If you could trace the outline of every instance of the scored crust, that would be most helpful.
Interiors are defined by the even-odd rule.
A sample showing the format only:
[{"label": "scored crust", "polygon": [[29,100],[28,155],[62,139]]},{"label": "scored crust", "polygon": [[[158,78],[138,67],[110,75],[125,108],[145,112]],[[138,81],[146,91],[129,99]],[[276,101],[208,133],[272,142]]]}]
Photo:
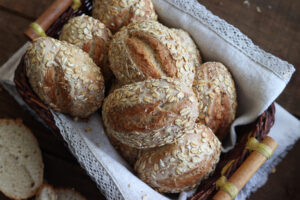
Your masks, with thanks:
[{"label": "scored crust", "polygon": [[104,95],[104,80],[100,70],[87,53],[83,51],[78,47],[63,41],[56,40],[49,37],[40,37],[32,42],[28,47],[25,55],[26,73],[30,84],[33,90],[40,98],[44,103],[48,105],[56,111],[66,113],[76,117],[87,117],[98,109],[101,105]]},{"label": "scored crust", "polygon": [[99,19],[103,23],[114,33],[118,31],[122,27],[127,25],[132,22],[148,20],[157,20],[157,16],[154,9],[153,4],[151,0],[94,0],[93,9],[92,13],[94,18]]},{"label": "scored crust", "polygon": [[235,119],[235,115],[237,106],[236,91],[233,79],[230,73],[226,67],[222,63],[216,62],[206,62],[196,69],[195,79],[193,85],[193,89],[198,99],[199,103],[199,115],[197,121],[199,123],[205,124],[212,129],[212,130],[221,141],[229,131],[230,126],[234,119]]},{"label": "scored crust", "polygon": [[108,48],[111,37],[111,33],[109,29],[105,27],[105,25],[98,20],[86,15],[76,17],[72,18],[63,26],[62,31],[59,37],[60,40],[66,41],[77,46],[83,50],[88,53],[95,63],[97,65],[101,68],[105,79],[109,79],[112,75],[112,73],[109,68],[108,63]]},{"label": "scored crust", "polygon": [[160,78],[165,76],[180,80],[184,84],[191,86],[193,82],[195,69],[194,62],[190,59],[190,55],[175,32],[156,21],[144,21],[133,23],[124,28],[113,36],[109,49],[109,57],[110,67],[114,74],[121,84],[126,84],[140,81],[155,78]]},{"label": "scored crust", "polygon": [[192,89],[171,78],[163,78],[161,79],[153,79],[124,86],[116,90],[106,97],[102,108],[102,115],[104,124],[114,137],[123,143],[136,148],[150,148],[175,142],[177,138],[181,137],[185,132],[193,127],[198,114],[198,102]]},{"label": "scored crust", "polygon": [[176,193],[192,189],[201,183],[201,181],[207,178],[214,170],[219,160],[221,151],[221,143],[209,128],[203,125],[197,124],[193,131],[193,132],[185,134],[175,143],[152,149],[147,151],[141,155],[135,165],[135,169],[142,180],[159,192]]}]

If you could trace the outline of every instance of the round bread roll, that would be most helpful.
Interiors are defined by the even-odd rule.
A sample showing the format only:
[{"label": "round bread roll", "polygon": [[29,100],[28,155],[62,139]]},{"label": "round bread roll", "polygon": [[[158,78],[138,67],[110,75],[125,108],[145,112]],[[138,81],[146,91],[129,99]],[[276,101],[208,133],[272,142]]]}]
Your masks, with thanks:
[{"label": "round bread roll", "polygon": [[33,90],[44,103],[48,105],[56,111],[70,114],[72,116],[86,118],[100,107],[104,97],[104,80],[99,68],[86,53],[76,46],[47,37],[40,37],[32,42],[28,48],[25,57],[26,71],[29,82]]},{"label": "round bread roll", "polygon": [[207,62],[202,65],[196,69],[196,73],[195,78],[193,85],[193,89],[199,101],[199,114],[197,122],[207,125],[215,133],[217,137],[221,140],[229,133],[229,129],[231,124],[235,118],[235,115],[237,106],[236,91],[235,87],[234,82],[230,73],[226,67],[222,64],[218,62]]},{"label": "round bread roll", "polygon": [[156,21],[144,21],[142,22],[132,23],[114,35],[109,48],[109,55],[110,67],[114,74],[121,84],[126,84],[154,78],[160,78],[164,76],[180,80],[182,83],[191,87],[193,82],[195,68],[194,63],[190,58],[189,52],[185,48],[180,39],[175,32]]},{"label": "round bread roll", "polygon": [[193,126],[198,115],[198,105],[196,97],[191,88],[181,84],[177,81],[170,78],[163,78],[161,79],[153,79],[124,86],[119,89],[117,89],[107,97],[105,98],[102,110],[102,116],[106,127],[114,137],[123,143],[135,148],[139,148],[139,149],[156,147],[175,142],[177,138],[181,137],[186,131],[192,129]]},{"label": "round bread roll", "polygon": [[190,56],[191,57],[189,57],[194,64],[195,68],[200,66],[202,62],[202,59],[199,51],[198,48],[193,40],[189,34],[189,33],[181,29],[171,29],[179,36],[180,40],[187,50]]},{"label": "round bread roll", "polygon": [[28,128],[24,126],[21,120],[0,119],[0,191],[12,199],[27,199],[33,196],[37,191],[43,182],[44,167],[41,152],[39,147],[38,142],[32,133]]},{"label": "round bread roll", "polygon": [[95,0],[93,5],[94,7],[92,13],[93,17],[100,20],[102,22],[114,33],[118,31],[122,27],[127,25],[132,22],[142,21],[147,20],[157,20],[157,16],[154,9],[153,4],[151,0]]},{"label": "round bread roll", "polygon": [[96,19],[85,15],[72,18],[65,24],[59,37],[59,39],[75,45],[79,47],[83,50],[88,53],[93,60],[101,69],[105,79],[111,79],[112,73],[108,65],[108,48],[111,37],[111,33],[109,29],[105,27],[105,25]]},{"label": "round bread roll", "polygon": [[176,193],[192,189],[199,185],[201,181],[207,178],[214,170],[219,160],[221,151],[221,143],[209,128],[204,125],[197,124],[194,129],[193,132],[184,134],[176,143],[163,146],[164,147],[155,148],[146,152],[141,155],[135,165],[135,169],[139,177],[145,182],[159,192],[172,193]]}]

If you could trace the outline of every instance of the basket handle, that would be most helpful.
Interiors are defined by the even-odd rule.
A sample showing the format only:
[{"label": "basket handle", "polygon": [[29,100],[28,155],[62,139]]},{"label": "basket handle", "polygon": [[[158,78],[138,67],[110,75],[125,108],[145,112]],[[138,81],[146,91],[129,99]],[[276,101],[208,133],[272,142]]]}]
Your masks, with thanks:
[{"label": "basket handle", "polygon": [[221,188],[215,195],[212,199],[215,200],[230,200],[235,198],[235,197],[238,193],[245,185],[255,173],[262,165],[272,154],[274,152],[278,145],[275,140],[268,136],[260,143],[258,142],[254,142],[254,148],[251,149],[254,150],[247,158],[243,163],[234,173],[228,180],[226,178],[222,177],[221,178],[225,179],[224,183],[221,187]]},{"label": "basket handle", "polygon": [[74,0],[56,0],[51,4],[35,22],[31,24],[31,26],[23,33],[31,40],[32,40],[40,36],[34,31],[36,30],[41,33],[44,31],[46,31],[56,20],[67,8],[71,6]]}]

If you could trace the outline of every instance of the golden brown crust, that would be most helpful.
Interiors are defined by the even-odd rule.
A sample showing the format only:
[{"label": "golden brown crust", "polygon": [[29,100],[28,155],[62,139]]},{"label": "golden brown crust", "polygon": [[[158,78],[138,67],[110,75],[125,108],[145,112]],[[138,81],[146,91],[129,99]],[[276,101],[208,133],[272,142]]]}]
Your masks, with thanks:
[{"label": "golden brown crust", "polygon": [[83,117],[87,117],[100,107],[104,96],[104,80],[100,70],[88,55],[76,46],[47,37],[43,37],[35,40],[30,44],[25,55],[26,73],[30,84],[33,90],[40,98],[44,103],[48,105],[56,111],[67,113],[73,116]]},{"label": "golden brown crust", "polygon": [[193,131],[193,132],[185,134],[175,143],[152,149],[142,153],[135,165],[135,169],[138,175],[141,179],[152,187],[160,192],[175,193],[192,189],[199,185],[201,181],[209,176],[214,170],[220,156],[221,150],[221,143],[209,128],[203,125],[197,124]]},{"label": "golden brown crust", "polygon": [[218,138],[221,140],[225,137],[229,130],[231,124],[235,118],[236,108],[237,108],[236,91],[235,87],[234,82],[230,73],[226,67],[222,64],[217,62],[207,62],[202,65],[196,69],[195,79],[193,85],[193,89],[199,101],[199,116],[197,120],[198,123],[206,124],[207,126],[211,128]]},{"label": "golden brown crust", "polygon": [[189,53],[190,55],[190,59],[194,62],[195,68],[199,67],[202,63],[202,59],[200,53],[200,52],[197,46],[189,34],[189,33],[181,29],[172,29],[179,37],[182,43],[185,47]]},{"label": "golden brown crust", "polygon": [[132,23],[114,35],[109,48],[109,55],[110,67],[116,77],[122,84],[126,84],[140,81],[155,78],[160,78],[165,76],[180,80],[184,84],[191,86],[194,78],[195,63],[190,57],[189,53],[182,44],[181,39],[170,29],[155,21],[144,21],[142,22]]},{"label": "golden brown crust", "polygon": [[114,33],[118,31],[122,27],[127,25],[132,22],[142,21],[147,20],[157,20],[157,16],[154,9],[153,4],[151,0],[94,0],[94,7],[92,12],[94,18],[98,19],[102,22]]},{"label": "golden brown crust", "polygon": [[150,148],[174,142],[185,133],[184,130],[192,128],[198,115],[198,104],[192,89],[191,89],[177,81],[170,78],[164,78],[160,79],[153,79],[128,85],[126,85],[119,89],[117,89],[106,98],[103,105],[102,112],[104,123],[107,129],[110,129],[112,135],[121,142],[135,148]]},{"label": "golden brown crust", "polygon": [[83,50],[88,53],[95,63],[97,65],[101,68],[104,76],[105,80],[109,80],[113,74],[109,68],[108,59],[108,48],[111,37],[111,33],[109,29],[105,27],[105,25],[98,20],[88,16],[83,15],[76,17],[72,18],[65,24],[59,37],[60,40],[66,41],[77,46]]}]

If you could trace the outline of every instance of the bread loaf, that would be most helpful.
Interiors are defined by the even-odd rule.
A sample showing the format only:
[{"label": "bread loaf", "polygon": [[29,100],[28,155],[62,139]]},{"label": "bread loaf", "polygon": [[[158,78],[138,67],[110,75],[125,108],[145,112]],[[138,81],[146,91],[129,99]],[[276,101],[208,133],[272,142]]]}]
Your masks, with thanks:
[{"label": "bread loaf", "polygon": [[157,20],[157,16],[156,14],[151,0],[95,0],[93,5],[93,9],[92,13],[94,18],[98,19],[102,22],[114,33],[118,31],[122,27],[127,25],[132,22],[148,20]]},{"label": "bread loaf", "polygon": [[57,200],[57,196],[55,190],[51,185],[45,184],[41,186],[38,191],[36,195],[35,200]]},{"label": "bread loaf", "polygon": [[102,110],[102,115],[104,124],[114,137],[123,143],[136,148],[150,148],[176,142],[177,138],[181,137],[185,132],[193,127],[198,114],[198,103],[192,89],[171,78],[164,78],[160,79],[153,79],[124,86],[116,90],[107,97],[105,98]]},{"label": "bread loaf", "polygon": [[109,55],[110,67],[116,77],[121,84],[126,84],[154,78],[160,78],[164,76],[180,80],[182,83],[191,87],[193,82],[195,68],[194,63],[190,58],[189,52],[185,48],[180,39],[174,31],[155,21],[143,21],[141,22],[133,23],[124,28],[119,32],[114,35],[109,48]]},{"label": "bread loaf", "polygon": [[135,169],[139,177],[145,182],[159,192],[172,193],[176,193],[192,189],[198,185],[213,172],[217,163],[218,163],[221,151],[221,144],[217,138],[209,128],[203,125],[197,124],[193,131],[185,134],[174,144],[170,144],[147,151],[141,155],[135,165]]},{"label": "bread loaf", "polygon": [[0,119],[0,191],[10,198],[15,199],[26,199],[31,197],[35,194],[38,189],[42,184],[43,180],[43,166],[42,155],[37,141],[30,130],[22,124],[23,123],[19,120]]},{"label": "bread loaf", "polygon": [[235,115],[237,106],[236,91],[235,87],[234,82],[230,73],[226,67],[222,64],[218,62],[207,62],[202,65],[196,69],[196,73],[195,78],[193,85],[193,89],[199,101],[199,115],[197,121],[199,123],[205,124],[212,129],[212,130],[221,141],[229,131],[230,126],[234,119],[235,119]]},{"label": "bread loaf", "polygon": [[171,29],[179,36],[180,40],[184,46],[187,50],[190,56],[189,57],[194,64],[195,68],[200,66],[202,62],[202,59],[199,51],[198,48],[193,40],[189,34],[189,33],[181,29]]},{"label": "bread loaf", "polygon": [[58,39],[66,41],[77,46],[83,50],[88,53],[95,63],[100,67],[105,79],[106,80],[111,78],[112,74],[109,68],[108,63],[108,48],[109,42],[111,38],[111,33],[109,29],[105,27],[105,25],[96,19],[85,15],[72,18],[64,25],[61,33]]},{"label": "bread loaf", "polygon": [[73,116],[83,117],[87,117],[100,107],[104,96],[104,80],[99,67],[98,67],[86,53],[76,46],[47,37],[42,37],[33,41],[29,46],[25,55],[26,73],[30,84],[33,90],[44,103],[48,105],[56,111],[60,112],[67,113]]}]

